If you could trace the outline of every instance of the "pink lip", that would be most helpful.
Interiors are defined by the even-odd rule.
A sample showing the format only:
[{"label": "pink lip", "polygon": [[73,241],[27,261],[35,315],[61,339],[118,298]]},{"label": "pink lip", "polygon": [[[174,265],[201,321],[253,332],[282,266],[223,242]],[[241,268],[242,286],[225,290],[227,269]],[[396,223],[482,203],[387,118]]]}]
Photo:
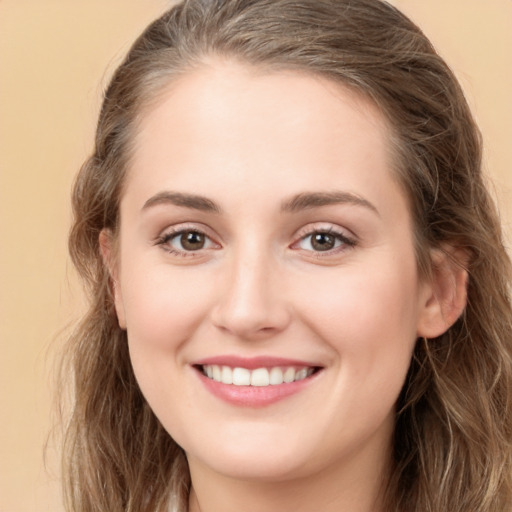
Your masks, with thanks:
[{"label": "pink lip", "polygon": [[202,373],[200,366],[213,365],[248,368],[247,369],[282,367],[317,367],[317,365],[303,361],[285,358],[265,357],[244,358],[237,356],[217,356],[196,361],[191,365],[195,368],[194,372],[208,391],[218,398],[232,405],[239,406],[257,408],[268,406],[302,391],[314,382],[321,372],[317,372],[305,379],[289,383],[259,387],[255,386],[239,386],[221,383],[209,378]]},{"label": "pink lip", "polygon": [[232,355],[222,355],[207,358],[192,362],[191,365],[195,366],[214,365],[245,368],[251,370],[259,368],[286,367],[315,367],[320,365],[314,363],[292,359],[267,356],[261,356],[248,358]]}]

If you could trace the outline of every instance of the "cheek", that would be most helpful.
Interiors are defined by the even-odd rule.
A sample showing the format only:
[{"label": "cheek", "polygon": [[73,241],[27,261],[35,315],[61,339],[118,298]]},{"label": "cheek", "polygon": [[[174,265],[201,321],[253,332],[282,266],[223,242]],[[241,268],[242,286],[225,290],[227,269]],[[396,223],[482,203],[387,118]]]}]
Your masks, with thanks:
[{"label": "cheek", "polygon": [[203,277],[186,271],[173,269],[165,264],[145,268],[126,267],[126,276],[131,276],[123,281],[123,300],[127,323],[128,344],[132,366],[139,385],[150,406],[165,426],[173,425],[172,431],[179,431],[180,423],[174,424],[173,415],[169,416],[169,402],[177,403],[187,407],[192,404],[192,400],[182,381],[183,349],[194,335],[205,318],[211,298],[210,288],[204,284],[210,282]]},{"label": "cheek", "polygon": [[382,380],[385,375],[396,373],[405,374],[409,365],[412,351],[415,342],[418,317],[418,290],[415,265],[406,267],[395,264],[381,265],[374,273],[366,267],[363,273],[354,268],[346,268],[324,280],[317,280],[305,284],[304,288],[309,290],[309,294],[300,293],[304,299],[301,308],[301,316],[317,334],[319,338],[325,340],[339,356],[340,364],[345,366],[344,376],[350,373],[351,378],[362,379],[366,382]]},{"label": "cheek", "polygon": [[303,316],[317,336],[330,346],[335,356],[336,377],[333,381],[331,399],[326,401],[325,412],[331,418],[335,436],[339,434],[338,429],[350,425],[356,425],[354,436],[368,437],[376,426],[393,417],[396,401],[403,386],[410,363],[416,338],[417,304],[415,272],[401,272],[388,267],[388,272],[368,273],[349,272],[337,282],[333,278],[328,286],[318,287],[316,294],[310,294],[308,301],[304,303]]},{"label": "cheek", "polygon": [[212,290],[208,285],[209,281],[199,272],[189,272],[185,270],[176,270],[164,264],[156,267],[153,271],[143,271],[132,269],[126,273],[134,277],[125,281],[122,291],[129,341],[134,350],[139,346],[141,352],[167,351],[179,346],[189,338],[197,329],[200,323],[204,320],[211,298]]}]

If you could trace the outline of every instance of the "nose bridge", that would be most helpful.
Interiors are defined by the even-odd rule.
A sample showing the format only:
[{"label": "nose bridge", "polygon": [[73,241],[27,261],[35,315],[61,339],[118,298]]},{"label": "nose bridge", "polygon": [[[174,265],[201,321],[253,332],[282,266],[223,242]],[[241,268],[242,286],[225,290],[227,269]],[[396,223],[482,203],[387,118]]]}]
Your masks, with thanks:
[{"label": "nose bridge", "polygon": [[277,259],[269,248],[261,245],[252,240],[233,249],[227,260],[223,275],[224,282],[219,294],[217,305],[215,309],[214,322],[216,326],[237,336],[243,338],[259,337],[280,331],[286,326],[289,320],[289,312],[280,283],[280,272]]}]

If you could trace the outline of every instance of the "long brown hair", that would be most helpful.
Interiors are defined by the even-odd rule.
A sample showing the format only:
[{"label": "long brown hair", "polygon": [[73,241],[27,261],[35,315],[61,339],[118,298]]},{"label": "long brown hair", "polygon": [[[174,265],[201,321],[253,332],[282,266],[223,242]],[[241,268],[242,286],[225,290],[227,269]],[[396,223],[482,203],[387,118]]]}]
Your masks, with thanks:
[{"label": "long brown hair", "polygon": [[117,325],[107,272],[100,256],[98,237],[104,227],[116,232],[125,171],[131,156],[131,145],[139,116],[179,74],[200,65],[208,56],[217,55],[267,69],[293,69],[323,76],[359,91],[376,103],[391,124],[398,177],[409,197],[415,228],[418,264],[424,275],[430,270],[429,248],[450,245],[464,251],[469,277],[468,304],[461,318],[443,335],[434,340],[418,340],[410,370],[398,403],[394,444],[394,464],[387,494],[387,510],[406,512],[501,512],[512,507],[512,320],[510,299],[511,265],[503,246],[498,216],[481,174],[481,138],[458,82],[417,26],[394,8],[381,0],[185,0],[151,24],[135,43],[106,90],[98,125],[94,151],[79,173],[73,193],[74,220],[69,244],[72,257],[89,290],[90,310],[71,338],[68,353],[74,376],[74,405],[65,440],[65,467],[68,510],[75,512],[162,512],[173,499],[177,511],[186,510],[189,481],[187,462],[182,450],[163,429],[142,396],[131,368],[125,334]]}]

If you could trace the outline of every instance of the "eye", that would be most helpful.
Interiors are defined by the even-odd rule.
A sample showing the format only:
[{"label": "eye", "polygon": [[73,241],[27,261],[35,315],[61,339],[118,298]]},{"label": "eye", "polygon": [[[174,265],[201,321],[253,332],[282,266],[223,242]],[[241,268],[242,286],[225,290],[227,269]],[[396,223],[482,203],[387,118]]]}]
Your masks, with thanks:
[{"label": "eye", "polygon": [[199,250],[204,248],[207,242],[207,237],[202,233],[195,231],[185,231],[176,235],[171,239],[173,244],[180,245],[177,248],[188,251],[194,251]]},{"label": "eye", "polygon": [[326,251],[331,250],[341,245],[341,241],[336,238],[333,234],[329,233],[322,232],[318,232],[309,235],[303,238],[300,242],[299,246],[303,249],[319,251]]},{"label": "eye", "polygon": [[204,233],[195,229],[182,229],[166,233],[157,240],[157,244],[162,246],[171,253],[184,256],[191,255],[186,253],[191,253],[215,247],[217,245]]},{"label": "eye", "polygon": [[355,246],[355,241],[342,234],[331,229],[327,229],[325,230],[316,230],[301,237],[299,241],[295,244],[296,248],[309,251],[321,253],[334,252]]}]

